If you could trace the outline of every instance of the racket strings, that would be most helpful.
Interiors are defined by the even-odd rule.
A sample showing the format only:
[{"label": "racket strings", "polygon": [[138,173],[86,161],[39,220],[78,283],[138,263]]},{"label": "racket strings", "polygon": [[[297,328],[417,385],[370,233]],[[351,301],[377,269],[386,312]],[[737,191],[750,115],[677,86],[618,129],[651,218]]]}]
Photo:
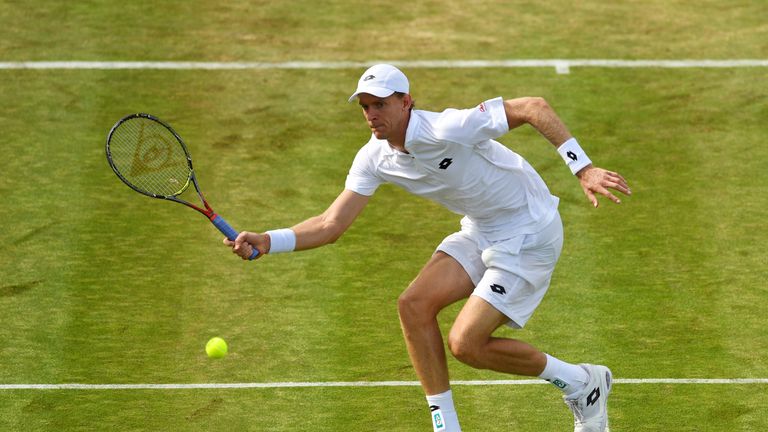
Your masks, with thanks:
[{"label": "racket strings", "polygon": [[123,178],[135,187],[151,194],[166,196],[175,196],[181,194],[189,185],[191,171],[185,150],[174,134],[162,125],[150,119],[137,117],[122,122],[114,131],[110,140],[110,147],[111,159],[115,168]]}]

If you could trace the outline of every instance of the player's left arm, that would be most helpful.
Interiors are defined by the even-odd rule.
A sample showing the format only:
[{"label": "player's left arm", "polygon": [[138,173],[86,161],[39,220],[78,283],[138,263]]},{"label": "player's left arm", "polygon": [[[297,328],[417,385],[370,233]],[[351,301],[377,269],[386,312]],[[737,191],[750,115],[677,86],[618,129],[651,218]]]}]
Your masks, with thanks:
[{"label": "player's left arm", "polygon": [[524,97],[504,101],[505,112],[510,130],[526,124],[531,125],[552,144],[556,147],[579,180],[585,194],[594,207],[598,207],[597,193],[605,196],[615,203],[622,202],[609,189],[614,189],[626,195],[632,195],[627,183],[620,174],[594,166],[573,137],[565,125],[545,99],[538,97]]}]

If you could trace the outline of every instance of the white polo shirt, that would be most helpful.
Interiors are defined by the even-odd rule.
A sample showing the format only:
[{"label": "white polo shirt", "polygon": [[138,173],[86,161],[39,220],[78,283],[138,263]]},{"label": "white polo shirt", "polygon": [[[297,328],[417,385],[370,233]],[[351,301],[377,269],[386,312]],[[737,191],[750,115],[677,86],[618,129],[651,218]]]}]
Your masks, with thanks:
[{"label": "white polo shirt", "polygon": [[386,140],[380,140],[372,135],[368,143],[358,151],[346,180],[345,188],[368,197],[383,183],[393,183],[416,195],[430,199],[465,217],[461,220],[462,228],[469,231],[478,231],[492,241],[502,240],[518,235],[538,232],[551,221],[557,210],[558,198],[552,195],[539,175],[521,156],[494,140],[509,131],[502,98],[494,98],[471,109],[448,109],[440,113],[417,110],[412,110],[405,138],[406,153],[393,149]]}]

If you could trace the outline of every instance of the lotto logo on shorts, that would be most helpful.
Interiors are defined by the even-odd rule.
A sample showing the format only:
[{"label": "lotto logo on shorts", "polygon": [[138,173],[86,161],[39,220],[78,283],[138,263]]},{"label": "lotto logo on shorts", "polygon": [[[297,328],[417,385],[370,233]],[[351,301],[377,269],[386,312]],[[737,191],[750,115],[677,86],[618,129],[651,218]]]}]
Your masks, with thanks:
[{"label": "lotto logo on shorts", "polygon": [[504,287],[500,285],[496,284],[494,284],[490,287],[493,292],[494,292],[501,295],[505,295],[506,293],[506,291]]},{"label": "lotto logo on shorts", "polygon": [[480,112],[484,112],[486,111],[486,107],[485,107],[484,103],[481,103],[478,107],[478,108]]}]

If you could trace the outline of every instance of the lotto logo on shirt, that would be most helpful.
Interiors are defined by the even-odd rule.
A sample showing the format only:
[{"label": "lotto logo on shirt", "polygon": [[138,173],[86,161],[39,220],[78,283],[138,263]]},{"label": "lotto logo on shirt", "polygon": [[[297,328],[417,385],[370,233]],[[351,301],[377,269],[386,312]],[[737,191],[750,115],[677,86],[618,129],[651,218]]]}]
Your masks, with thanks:
[{"label": "lotto logo on shirt", "polygon": [[482,112],[486,112],[486,108],[484,103],[481,103],[478,107],[479,111]]}]

